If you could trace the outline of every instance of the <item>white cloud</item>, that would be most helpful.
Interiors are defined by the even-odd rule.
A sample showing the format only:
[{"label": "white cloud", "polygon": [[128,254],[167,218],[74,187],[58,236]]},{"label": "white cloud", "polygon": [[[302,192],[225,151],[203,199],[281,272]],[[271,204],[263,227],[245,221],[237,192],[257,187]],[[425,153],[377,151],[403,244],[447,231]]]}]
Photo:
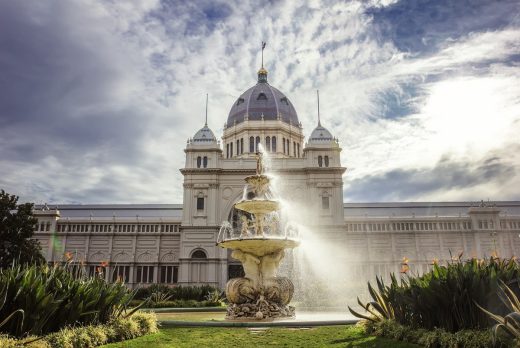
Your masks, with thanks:
[{"label": "white cloud", "polygon": [[[262,40],[267,41],[266,60],[270,82],[288,95],[295,105],[307,135],[316,123],[314,89],[320,89],[323,124],[339,137],[343,148],[342,163],[350,169],[345,179],[349,181],[398,168],[431,168],[446,154],[469,162],[484,158],[489,152],[506,147],[519,132],[519,111],[520,79],[517,67],[507,66],[503,61],[520,50],[520,30],[513,28],[470,34],[456,40],[448,41],[437,52],[427,56],[414,56],[401,52],[387,39],[379,36],[371,17],[364,13],[366,6],[389,6],[395,1],[383,1],[325,4],[319,1],[297,2],[290,1],[263,5],[240,1],[229,5],[234,14],[209,24],[202,10],[213,3],[166,5],[158,1],[110,2],[87,1],[77,6],[65,24],[85,47],[96,52],[106,62],[108,71],[116,71],[110,81],[108,101],[77,104],[75,117],[127,108],[147,117],[136,140],[141,154],[126,153],[128,157],[136,156],[136,164],[121,163],[109,145],[88,151],[88,156],[66,161],[59,156],[36,163],[0,162],[9,173],[0,182],[28,198],[39,200],[98,202],[179,202],[182,190],[182,177],[178,169],[183,166],[185,141],[203,125],[205,92],[210,94],[209,125],[219,137],[231,104],[247,88],[254,84],[260,62],[259,47]],[[394,118],[387,117],[389,97],[407,105],[414,112]],[[438,198],[469,196],[463,189],[456,192],[438,192]],[[500,189],[492,185],[479,190],[499,195]],[[20,183],[41,182],[41,192]],[[105,195],[92,195],[96,188],[112,190]],[[12,134],[5,142],[19,141]],[[46,17],[44,9],[39,13],[40,19]],[[36,139],[44,144],[48,139]]]}]

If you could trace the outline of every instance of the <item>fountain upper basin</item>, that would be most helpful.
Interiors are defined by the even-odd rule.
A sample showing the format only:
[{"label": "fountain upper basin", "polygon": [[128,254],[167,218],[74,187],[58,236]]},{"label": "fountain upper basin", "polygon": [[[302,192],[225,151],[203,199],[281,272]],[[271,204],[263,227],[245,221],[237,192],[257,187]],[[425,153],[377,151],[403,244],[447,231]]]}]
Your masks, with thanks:
[{"label": "fountain upper basin", "polygon": [[280,205],[278,201],[268,200],[245,200],[239,202],[234,205],[236,209],[242,210],[254,214],[268,214],[274,211],[279,210]]},{"label": "fountain upper basin", "polygon": [[297,247],[301,242],[297,239],[269,237],[270,238],[244,238],[228,239],[217,244],[221,247],[236,250],[238,250],[258,256],[262,256],[274,253],[286,249],[291,249]]}]

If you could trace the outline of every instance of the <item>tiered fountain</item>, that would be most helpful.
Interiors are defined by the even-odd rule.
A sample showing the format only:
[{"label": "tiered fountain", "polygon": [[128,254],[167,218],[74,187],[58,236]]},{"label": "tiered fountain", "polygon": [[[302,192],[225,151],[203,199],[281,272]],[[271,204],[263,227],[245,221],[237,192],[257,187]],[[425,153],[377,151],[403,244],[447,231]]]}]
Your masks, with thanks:
[{"label": "tiered fountain", "polygon": [[249,196],[244,195],[243,199],[235,204],[234,208],[239,211],[239,225],[235,230],[229,222],[223,223],[218,238],[217,243],[220,247],[232,249],[231,256],[242,263],[245,277],[230,279],[226,286],[226,295],[229,302],[226,319],[231,320],[269,320],[277,318],[295,317],[294,307],[288,305],[292,298],[294,291],[294,286],[289,278],[277,276],[279,265],[285,254],[285,249],[292,249],[299,245],[296,230],[289,227],[283,228],[279,213],[281,203],[273,198],[269,186],[269,178],[264,173],[264,165],[261,152],[257,156],[256,175],[246,177],[247,186],[251,191]]}]

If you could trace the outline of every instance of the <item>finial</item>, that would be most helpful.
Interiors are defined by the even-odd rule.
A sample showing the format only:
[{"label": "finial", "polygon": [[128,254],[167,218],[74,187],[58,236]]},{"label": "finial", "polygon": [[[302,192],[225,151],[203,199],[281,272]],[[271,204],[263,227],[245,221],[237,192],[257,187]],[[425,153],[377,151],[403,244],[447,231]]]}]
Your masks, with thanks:
[{"label": "finial", "polygon": [[317,90],[317,101],[318,117],[318,126],[321,126],[320,114],[319,99],[319,90]]},{"label": "finial", "polygon": [[207,124],[208,108],[208,93],[206,96],[206,108],[205,121],[205,125],[207,128]]},{"label": "finial", "polygon": [[259,71],[258,72],[258,82],[261,83],[266,83],[267,81],[267,71],[264,67],[263,60],[263,54],[266,44],[266,42],[262,41],[261,62],[261,67]]}]

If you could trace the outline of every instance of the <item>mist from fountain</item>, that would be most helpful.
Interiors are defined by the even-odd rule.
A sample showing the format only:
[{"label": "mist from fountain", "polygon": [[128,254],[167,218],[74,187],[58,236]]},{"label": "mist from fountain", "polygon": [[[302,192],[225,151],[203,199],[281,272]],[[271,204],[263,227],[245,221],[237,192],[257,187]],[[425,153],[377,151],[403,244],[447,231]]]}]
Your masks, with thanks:
[{"label": "mist from fountain", "polygon": [[[289,251],[280,267],[280,274],[289,277],[295,285],[295,293],[292,300],[299,308],[317,310],[346,311],[347,305],[354,305],[357,296],[366,292],[366,283],[364,278],[355,273],[348,267],[348,263],[354,261],[347,251],[345,237],[340,235],[339,239],[334,240],[315,222],[319,221],[318,210],[309,205],[305,197],[291,197],[290,186],[283,178],[272,171],[268,170],[273,195],[278,197],[283,218],[286,222],[285,228],[295,230],[301,241],[300,247]],[[266,163],[271,163],[271,159],[267,151],[264,155]]]}]

